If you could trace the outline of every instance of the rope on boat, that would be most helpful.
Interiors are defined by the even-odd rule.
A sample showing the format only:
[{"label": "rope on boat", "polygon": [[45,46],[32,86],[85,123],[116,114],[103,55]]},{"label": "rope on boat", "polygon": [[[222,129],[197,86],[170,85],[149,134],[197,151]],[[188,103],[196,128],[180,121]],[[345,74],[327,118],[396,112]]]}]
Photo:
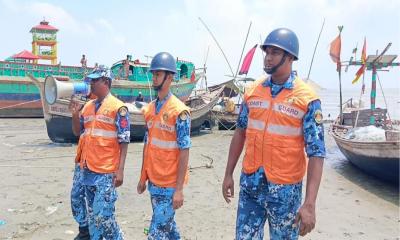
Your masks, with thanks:
[{"label": "rope on boat", "polygon": [[392,129],[393,127],[393,126],[389,111],[388,106],[386,99],[381,83],[381,81],[380,81],[378,73],[376,74],[377,76],[378,82],[380,86],[382,93],[383,98],[385,103],[385,106],[387,110],[387,114],[389,119],[389,122],[391,126]]},{"label": "rope on boat", "polygon": [[357,127],[358,121],[361,105],[362,97],[364,93],[365,79],[365,74],[363,74],[362,84],[362,88],[360,94],[359,100],[359,104],[358,106],[356,118],[354,127]]},{"label": "rope on boat", "polygon": [[4,107],[0,107],[0,110],[11,108],[22,105],[34,102],[41,101],[41,99],[38,99],[34,100],[25,102],[12,105],[11,105]]}]

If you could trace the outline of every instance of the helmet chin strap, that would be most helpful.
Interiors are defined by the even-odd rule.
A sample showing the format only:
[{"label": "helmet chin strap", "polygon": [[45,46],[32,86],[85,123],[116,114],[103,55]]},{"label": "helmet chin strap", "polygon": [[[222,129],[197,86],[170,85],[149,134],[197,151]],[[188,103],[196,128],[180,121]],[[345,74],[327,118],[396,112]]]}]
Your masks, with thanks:
[{"label": "helmet chin strap", "polygon": [[153,84],[153,89],[156,91],[160,91],[162,88],[167,78],[168,74],[169,73],[165,72],[164,78],[161,84],[157,86],[154,86]]},{"label": "helmet chin strap", "polygon": [[282,66],[286,59],[287,55],[287,53],[285,52],[281,59],[281,61],[275,66],[271,68],[268,68],[264,67],[264,71],[268,74],[270,75],[276,72],[279,67]]}]

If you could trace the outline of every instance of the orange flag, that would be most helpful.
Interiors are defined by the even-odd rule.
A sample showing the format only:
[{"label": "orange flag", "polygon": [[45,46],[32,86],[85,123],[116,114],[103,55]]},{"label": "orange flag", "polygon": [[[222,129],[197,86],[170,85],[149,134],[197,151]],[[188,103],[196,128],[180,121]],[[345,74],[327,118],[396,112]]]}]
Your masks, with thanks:
[{"label": "orange flag", "polygon": [[331,42],[330,47],[330,55],[333,61],[336,63],[340,62],[341,43],[341,36],[340,34]]},{"label": "orange flag", "polygon": [[352,82],[352,84],[353,84],[357,83],[360,77],[364,74],[366,66],[366,38],[364,38],[364,42],[361,55],[361,59],[362,65],[358,71],[357,70],[355,78]]},{"label": "orange flag", "polygon": [[366,38],[364,38],[364,42],[362,50],[361,59],[361,60],[364,65],[366,62]]},{"label": "orange flag", "polygon": [[339,30],[339,34],[331,43],[331,48],[329,51],[329,55],[331,55],[332,61],[334,61],[336,64],[336,71],[340,72],[341,68],[340,57],[340,51],[342,47],[342,40],[340,34],[342,32],[343,28],[343,26],[338,26]]}]

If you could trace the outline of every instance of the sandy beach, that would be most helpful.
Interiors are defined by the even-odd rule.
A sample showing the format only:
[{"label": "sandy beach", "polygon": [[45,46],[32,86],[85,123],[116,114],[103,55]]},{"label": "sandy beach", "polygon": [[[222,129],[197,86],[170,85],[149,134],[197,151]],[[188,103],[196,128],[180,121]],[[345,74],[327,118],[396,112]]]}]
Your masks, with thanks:
[{"label": "sandy beach", "polygon": [[[72,181],[76,144],[53,144],[47,136],[44,119],[0,119],[0,239],[15,239],[50,240],[73,239],[77,232],[77,225],[72,218],[69,197]],[[361,172],[350,164],[339,151],[332,138],[326,133],[327,156],[317,204],[317,225],[313,232],[302,239],[399,239],[399,188],[382,182]],[[191,170],[189,183],[184,192],[185,200],[184,207],[177,211],[176,219],[183,239],[230,239],[234,239],[240,165],[235,170],[236,197],[232,204],[226,204],[221,195],[221,188],[232,131],[215,131],[202,133],[193,137],[190,153],[190,162]],[[146,238],[144,231],[149,225],[152,212],[148,193],[137,195],[136,190],[141,164],[142,142],[130,143],[126,163],[124,185],[118,189],[119,198],[116,207],[117,220],[125,235],[125,239],[141,240]],[[208,163],[213,159],[212,168],[201,167]],[[266,226],[266,239],[268,239],[268,231]]]}]

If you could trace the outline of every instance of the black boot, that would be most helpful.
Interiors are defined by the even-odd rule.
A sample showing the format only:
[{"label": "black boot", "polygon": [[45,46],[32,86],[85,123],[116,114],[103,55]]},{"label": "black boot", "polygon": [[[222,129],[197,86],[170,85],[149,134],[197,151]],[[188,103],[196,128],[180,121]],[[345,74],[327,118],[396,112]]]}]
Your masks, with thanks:
[{"label": "black boot", "polygon": [[79,227],[79,231],[78,235],[73,239],[75,240],[90,240],[89,230],[87,226],[85,227]]}]

